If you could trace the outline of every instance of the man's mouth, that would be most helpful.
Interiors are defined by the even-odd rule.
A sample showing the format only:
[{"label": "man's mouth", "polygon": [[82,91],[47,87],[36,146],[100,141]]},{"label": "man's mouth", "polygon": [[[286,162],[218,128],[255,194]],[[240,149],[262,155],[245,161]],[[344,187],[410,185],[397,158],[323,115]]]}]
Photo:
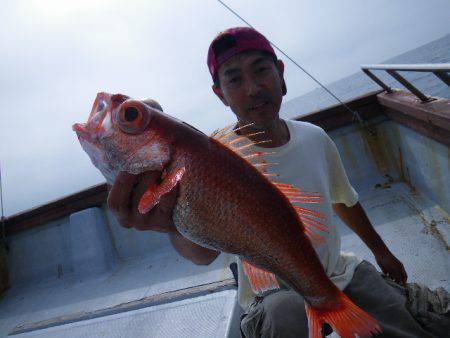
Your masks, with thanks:
[{"label": "man's mouth", "polygon": [[268,103],[267,101],[263,101],[263,102],[258,103],[252,106],[251,106],[250,110],[255,110],[265,107]]}]

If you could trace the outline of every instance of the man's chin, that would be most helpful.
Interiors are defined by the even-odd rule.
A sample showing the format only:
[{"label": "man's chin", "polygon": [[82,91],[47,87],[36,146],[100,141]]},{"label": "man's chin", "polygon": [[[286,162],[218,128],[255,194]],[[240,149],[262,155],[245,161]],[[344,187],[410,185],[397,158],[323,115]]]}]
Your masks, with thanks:
[{"label": "man's chin", "polygon": [[253,129],[257,129],[262,130],[270,129],[274,124],[275,121],[273,120],[266,121],[268,120],[261,121],[259,120],[254,120],[252,126]]},{"label": "man's chin", "polygon": [[241,125],[252,124],[252,128],[257,129],[266,129],[271,127],[279,118],[279,113],[274,111],[271,108],[270,110],[259,112],[253,114],[246,112],[244,116],[236,114]]},{"label": "man's chin", "polygon": [[262,118],[259,116],[257,116],[252,119],[255,127],[259,128],[260,129],[265,129],[269,127],[273,126],[274,123],[279,119],[279,115],[276,113],[268,113],[266,114],[265,114],[264,118]]}]

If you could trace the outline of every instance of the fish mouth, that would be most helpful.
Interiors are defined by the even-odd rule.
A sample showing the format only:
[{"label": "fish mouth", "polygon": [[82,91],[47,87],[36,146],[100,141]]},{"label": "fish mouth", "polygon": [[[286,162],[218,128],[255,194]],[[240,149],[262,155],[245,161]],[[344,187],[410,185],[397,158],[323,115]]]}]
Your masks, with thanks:
[{"label": "fish mouth", "polygon": [[95,143],[100,137],[104,128],[101,127],[110,110],[112,103],[112,97],[109,93],[99,92],[94,101],[87,123],[75,123],[71,128],[76,132],[79,139],[92,143]]},{"label": "fish mouth", "polygon": [[72,127],[72,128],[76,133],[79,139],[82,140],[92,143],[94,143],[97,139],[96,135],[89,131],[85,123],[75,123]]}]

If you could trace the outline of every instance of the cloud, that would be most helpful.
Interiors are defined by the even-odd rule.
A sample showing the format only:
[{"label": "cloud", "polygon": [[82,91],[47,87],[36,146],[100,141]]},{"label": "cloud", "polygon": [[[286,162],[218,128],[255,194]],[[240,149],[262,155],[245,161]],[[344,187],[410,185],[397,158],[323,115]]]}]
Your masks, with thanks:
[{"label": "cloud", "polygon": [[[152,97],[159,101],[167,112],[207,132],[231,122],[234,115],[219,102],[210,89],[211,81],[206,65],[206,52],[211,39],[226,27],[244,25],[217,3],[211,0],[187,1],[117,1],[95,0],[68,1],[46,0],[7,0],[2,2],[0,37],[2,42],[0,90],[2,94],[2,109],[0,113],[0,159],[2,163],[6,215],[11,214],[85,188],[103,180],[79,145],[71,127],[72,123],[86,120],[97,91],[121,92],[137,98]],[[381,1],[374,3],[353,1],[245,1],[229,0],[228,3],[309,70],[325,82],[335,80],[354,71],[360,64],[384,59],[448,33],[448,1]],[[317,85],[285,60],[289,100]]]}]

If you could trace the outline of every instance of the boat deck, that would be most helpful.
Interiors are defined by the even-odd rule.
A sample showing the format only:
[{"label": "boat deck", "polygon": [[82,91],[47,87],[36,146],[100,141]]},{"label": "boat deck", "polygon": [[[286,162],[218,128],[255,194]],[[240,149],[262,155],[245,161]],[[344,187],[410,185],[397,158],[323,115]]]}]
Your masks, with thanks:
[{"label": "boat deck", "polygon": [[[38,283],[12,288],[1,302],[2,313],[0,321],[3,336],[12,331],[18,324],[35,323],[35,328],[49,326],[44,329],[16,335],[16,337],[121,337],[128,336],[143,337],[150,332],[152,337],[205,337],[236,336],[236,330],[230,333],[237,311],[235,301],[236,290],[232,287],[205,294],[155,305],[144,304],[141,308],[137,303],[124,309],[119,306],[172,291],[228,280],[232,277],[227,266],[233,258],[222,254],[211,266],[203,267],[192,264],[177,255],[169,246],[150,257],[132,262],[122,262],[116,269],[97,278],[81,281],[70,275],[54,280],[43,280]],[[381,188],[372,188],[360,193],[360,200],[377,230],[397,257],[404,263],[410,281],[423,283],[433,288],[440,286],[450,289],[450,262],[445,239],[434,231],[439,224],[441,228],[450,227],[444,211],[423,196],[413,191],[404,182]],[[343,251],[352,251],[360,258],[375,263],[372,255],[362,242],[336,218],[341,232]],[[111,312],[95,312],[109,308]],[[24,329],[34,328],[25,325]],[[45,323],[40,321],[54,319]],[[69,323],[61,325],[66,319]]]}]

